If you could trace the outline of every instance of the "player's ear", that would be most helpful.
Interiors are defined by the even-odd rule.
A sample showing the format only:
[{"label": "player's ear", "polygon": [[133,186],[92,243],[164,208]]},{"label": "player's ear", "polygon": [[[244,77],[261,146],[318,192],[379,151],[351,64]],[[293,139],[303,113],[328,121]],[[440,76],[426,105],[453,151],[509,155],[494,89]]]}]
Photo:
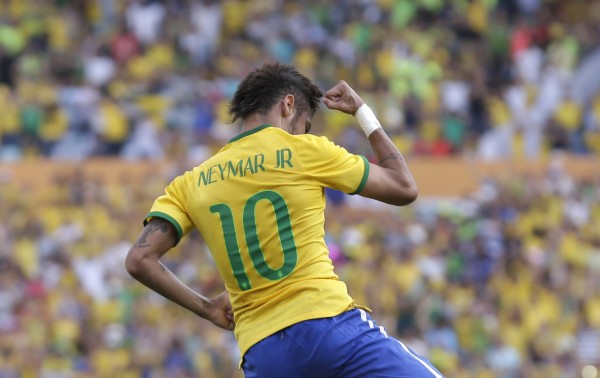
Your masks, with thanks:
[{"label": "player's ear", "polygon": [[293,95],[291,94],[287,94],[283,99],[281,102],[282,110],[282,115],[283,117],[287,117],[293,114],[295,110],[295,99]]}]

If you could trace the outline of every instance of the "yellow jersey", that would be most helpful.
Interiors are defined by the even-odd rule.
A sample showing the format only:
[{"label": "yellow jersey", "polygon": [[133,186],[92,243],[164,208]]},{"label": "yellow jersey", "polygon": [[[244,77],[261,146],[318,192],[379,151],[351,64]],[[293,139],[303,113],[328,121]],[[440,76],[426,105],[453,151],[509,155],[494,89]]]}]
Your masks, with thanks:
[{"label": "yellow jersey", "polygon": [[172,223],[177,231],[179,239],[195,227],[200,231],[210,250],[230,296],[236,326],[234,330],[242,355],[256,342],[286,327],[304,320],[335,316],[355,306],[348,293],[346,286],[335,273],[324,238],[324,217],[325,201],[324,188],[328,187],[352,194],[360,192],[366,183],[370,165],[365,157],[352,154],[325,138],[311,135],[292,135],[281,129],[267,124],[237,135],[212,157],[193,169],[174,179],[153,205],[145,220],[160,216]]}]

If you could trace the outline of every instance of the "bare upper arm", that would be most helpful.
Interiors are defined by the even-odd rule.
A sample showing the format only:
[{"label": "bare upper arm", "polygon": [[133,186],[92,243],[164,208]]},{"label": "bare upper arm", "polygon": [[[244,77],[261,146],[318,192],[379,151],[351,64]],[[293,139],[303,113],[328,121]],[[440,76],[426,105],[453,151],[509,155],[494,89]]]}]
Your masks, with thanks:
[{"label": "bare upper arm", "polygon": [[146,225],[131,248],[129,254],[140,254],[144,257],[153,256],[160,257],[175,245],[177,240],[177,232],[172,224],[168,221],[159,217],[153,217]]},{"label": "bare upper arm", "polygon": [[407,180],[400,174],[396,171],[370,163],[370,169],[366,184],[359,195],[381,201],[389,204],[401,206],[412,203],[418,197],[418,190],[413,180]]}]

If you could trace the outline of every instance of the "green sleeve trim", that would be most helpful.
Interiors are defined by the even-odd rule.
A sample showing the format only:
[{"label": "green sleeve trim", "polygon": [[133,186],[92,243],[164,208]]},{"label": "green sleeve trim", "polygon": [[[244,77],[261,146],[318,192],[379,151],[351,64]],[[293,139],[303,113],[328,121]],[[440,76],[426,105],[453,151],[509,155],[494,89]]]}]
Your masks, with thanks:
[{"label": "green sleeve trim", "polygon": [[181,239],[183,235],[183,232],[182,228],[178,222],[172,217],[165,213],[157,211],[151,211],[153,212],[148,213],[145,218],[143,223],[145,227],[149,220],[149,218],[156,217],[161,218],[168,221],[173,225],[177,232],[177,239],[175,245],[177,245]]},{"label": "green sleeve trim", "polygon": [[355,191],[349,194],[354,195],[360,193],[364,188],[367,182],[370,170],[370,164],[366,157],[359,155],[362,158],[365,165],[363,176],[359,185]]}]

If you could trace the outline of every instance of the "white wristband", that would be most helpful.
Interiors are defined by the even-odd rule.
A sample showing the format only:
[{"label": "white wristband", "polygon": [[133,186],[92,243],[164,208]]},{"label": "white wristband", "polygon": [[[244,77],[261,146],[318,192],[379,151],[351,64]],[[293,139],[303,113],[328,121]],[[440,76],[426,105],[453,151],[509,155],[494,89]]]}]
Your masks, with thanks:
[{"label": "white wristband", "polygon": [[367,137],[373,132],[378,129],[382,127],[380,123],[373,112],[368,105],[365,103],[356,111],[355,116],[360,126],[366,135]]}]

